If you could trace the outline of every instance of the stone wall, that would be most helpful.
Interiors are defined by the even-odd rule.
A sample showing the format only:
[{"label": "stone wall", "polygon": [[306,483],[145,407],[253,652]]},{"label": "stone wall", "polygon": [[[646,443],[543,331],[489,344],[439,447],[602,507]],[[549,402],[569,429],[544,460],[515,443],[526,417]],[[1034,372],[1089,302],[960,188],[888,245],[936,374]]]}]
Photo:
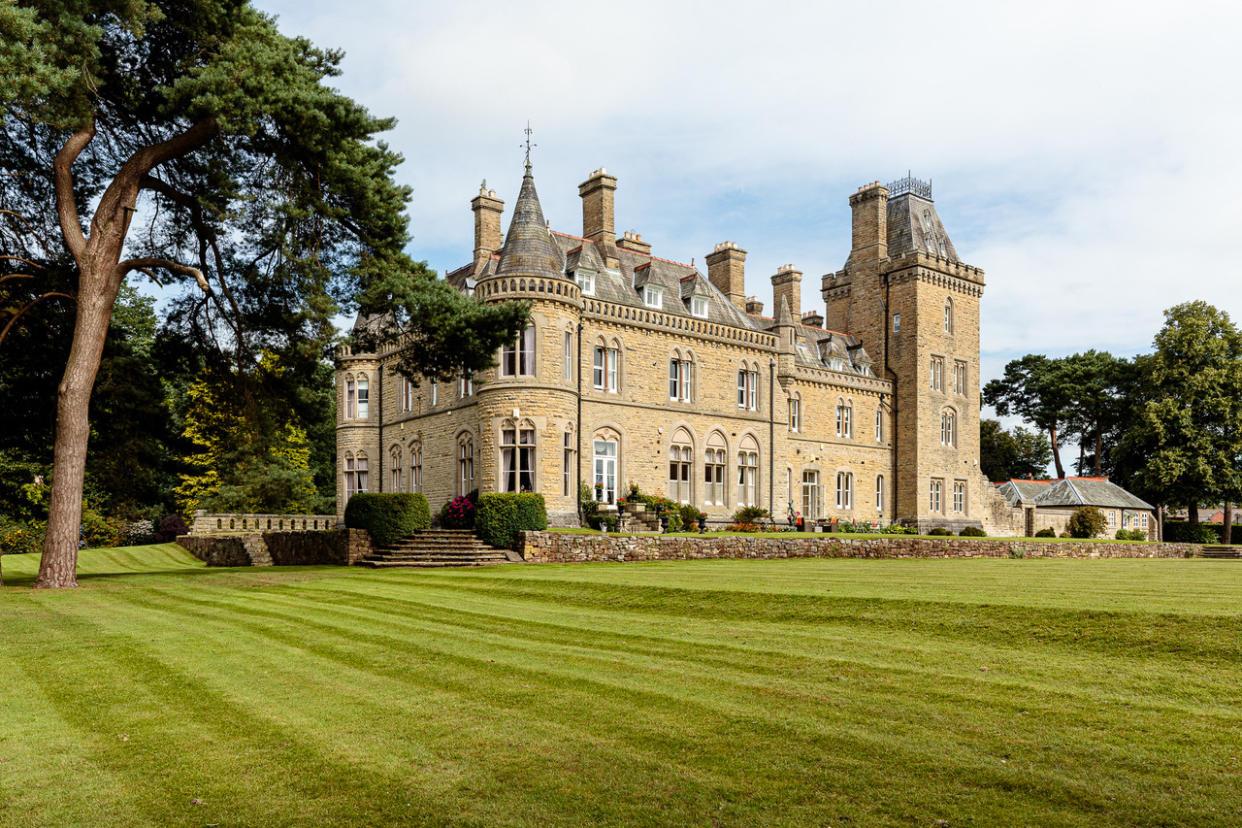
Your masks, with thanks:
[{"label": "stone wall", "polygon": [[371,551],[370,536],[364,529],[339,529],[328,531],[271,532],[227,535],[187,535],[178,537],[177,543],[209,566],[239,566],[354,565]]},{"label": "stone wall", "polygon": [[824,558],[958,558],[981,557],[1112,558],[1183,558],[1193,556],[1201,547],[1191,544],[1131,544],[1102,541],[1052,542],[960,538],[926,539],[896,536],[870,539],[835,538],[827,534],[823,538],[701,537],[681,537],[594,535],[525,531],[519,538],[519,551],[527,562],[554,563],[732,558],[766,559],[819,557]]},{"label": "stone wall", "polygon": [[190,535],[206,535],[238,532],[275,531],[325,531],[338,529],[339,518],[335,515],[246,514],[238,513],[210,513],[200,510],[195,512],[190,527]]}]

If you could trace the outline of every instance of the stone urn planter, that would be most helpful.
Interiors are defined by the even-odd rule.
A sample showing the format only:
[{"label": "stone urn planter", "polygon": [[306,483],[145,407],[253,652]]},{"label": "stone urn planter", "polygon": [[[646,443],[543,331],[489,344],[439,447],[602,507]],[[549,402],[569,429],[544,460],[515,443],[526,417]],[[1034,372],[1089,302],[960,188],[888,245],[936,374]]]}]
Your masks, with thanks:
[{"label": "stone urn planter", "polygon": [[706,514],[700,514],[697,520],[699,531],[701,535],[706,532],[707,517]]}]

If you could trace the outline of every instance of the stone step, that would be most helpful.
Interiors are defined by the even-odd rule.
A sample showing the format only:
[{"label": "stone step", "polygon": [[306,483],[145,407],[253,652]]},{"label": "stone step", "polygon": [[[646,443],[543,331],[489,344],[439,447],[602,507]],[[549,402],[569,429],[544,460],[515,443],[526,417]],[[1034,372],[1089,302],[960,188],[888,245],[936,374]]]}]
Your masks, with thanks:
[{"label": "stone step", "polygon": [[1205,546],[1202,550],[1202,557],[1206,558],[1223,559],[1242,559],[1242,550],[1236,547],[1224,546]]},{"label": "stone step", "polygon": [[509,560],[504,553],[491,552],[472,554],[414,553],[390,553],[386,554],[378,553],[366,556],[370,559],[385,560]]}]

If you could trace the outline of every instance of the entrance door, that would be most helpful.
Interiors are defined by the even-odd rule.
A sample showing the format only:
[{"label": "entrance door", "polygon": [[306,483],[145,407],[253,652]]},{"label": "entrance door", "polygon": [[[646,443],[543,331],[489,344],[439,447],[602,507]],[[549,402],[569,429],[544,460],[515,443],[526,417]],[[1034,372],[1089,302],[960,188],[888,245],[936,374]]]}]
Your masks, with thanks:
[{"label": "entrance door", "polygon": [[616,488],[618,445],[616,441],[604,440],[595,440],[593,444],[594,456],[594,483],[593,494],[599,502],[611,504],[616,502]]}]

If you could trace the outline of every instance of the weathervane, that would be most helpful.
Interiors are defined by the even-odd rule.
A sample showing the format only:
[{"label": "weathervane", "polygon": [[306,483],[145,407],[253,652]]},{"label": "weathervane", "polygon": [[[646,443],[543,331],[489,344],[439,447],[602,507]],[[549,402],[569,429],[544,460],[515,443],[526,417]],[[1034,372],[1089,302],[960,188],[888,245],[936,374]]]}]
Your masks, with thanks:
[{"label": "weathervane", "polygon": [[526,138],[524,146],[525,146],[525,165],[527,173],[529,173],[531,169],[530,152],[533,147],[537,147],[537,144],[532,144],[530,138],[532,134],[532,130],[530,125],[530,121],[528,120],[527,126],[524,131]]}]

